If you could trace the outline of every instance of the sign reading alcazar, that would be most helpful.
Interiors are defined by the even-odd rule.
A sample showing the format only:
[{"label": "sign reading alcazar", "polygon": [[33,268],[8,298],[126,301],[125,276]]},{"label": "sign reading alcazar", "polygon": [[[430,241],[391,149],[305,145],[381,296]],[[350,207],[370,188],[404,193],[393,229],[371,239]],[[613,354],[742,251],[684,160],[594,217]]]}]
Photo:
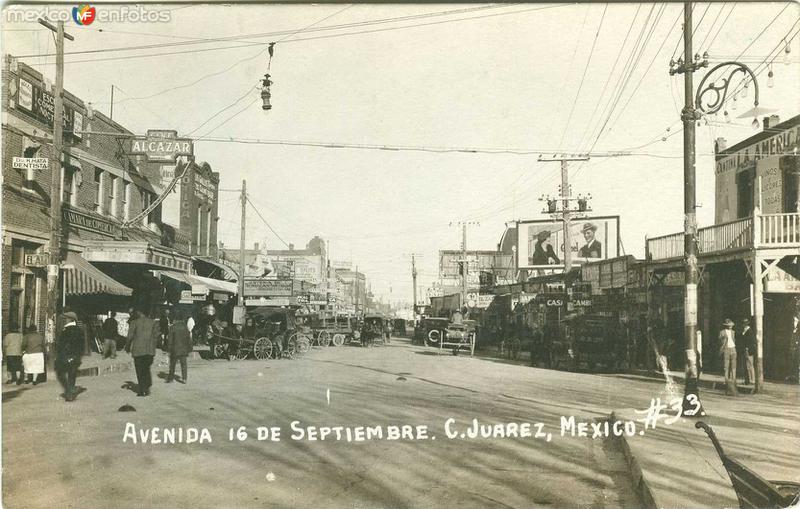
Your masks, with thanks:
[{"label": "sign reading alcazar", "polygon": [[145,138],[134,138],[132,142],[131,154],[146,155],[149,161],[153,161],[174,162],[178,156],[189,156],[193,155],[193,144],[191,139],[177,137],[177,131],[171,130],[148,130]]}]

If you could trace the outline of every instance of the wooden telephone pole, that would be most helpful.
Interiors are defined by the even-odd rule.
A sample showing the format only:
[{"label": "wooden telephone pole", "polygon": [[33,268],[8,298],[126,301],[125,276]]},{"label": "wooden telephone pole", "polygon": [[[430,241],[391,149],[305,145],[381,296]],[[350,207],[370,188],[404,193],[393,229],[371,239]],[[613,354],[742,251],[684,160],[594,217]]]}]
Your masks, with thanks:
[{"label": "wooden telephone pole", "polygon": [[56,74],[54,90],[53,145],[50,155],[50,170],[51,174],[50,195],[50,219],[49,262],[47,268],[47,304],[45,336],[51,358],[54,358],[53,353],[56,330],[56,318],[59,295],[59,282],[61,258],[61,180],[61,160],[63,148],[63,86],[64,64],[64,39],[74,40],[73,36],[64,32],[64,21],[59,21],[55,26],[43,19],[37,21],[56,34]]},{"label": "wooden telephone pole", "polygon": [[561,216],[563,225],[564,237],[564,274],[569,273],[572,267],[571,236],[571,229],[572,209],[570,204],[571,196],[571,190],[569,182],[568,166],[568,162],[579,161],[588,161],[589,157],[566,157],[562,157],[547,159],[538,158],[540,162],[560,162],[561,168],[561,181],[560,196],[555,199],[562,201]]}]

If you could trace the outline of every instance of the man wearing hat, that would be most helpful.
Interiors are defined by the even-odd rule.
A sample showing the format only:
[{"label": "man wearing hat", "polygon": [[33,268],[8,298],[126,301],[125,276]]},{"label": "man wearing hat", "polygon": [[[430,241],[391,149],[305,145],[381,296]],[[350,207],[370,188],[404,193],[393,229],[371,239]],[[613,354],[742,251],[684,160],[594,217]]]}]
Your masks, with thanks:
[{"label": "man wearing hat", "polygon": [[728,318],[723,323],[723,328],[720,332],[719,336],[720,346],[720,354],[723,358],[724,372],[726,383],[735,387],[736,383],[736,377],[737,357],[734,327],[734,322]]},{"label": "man wearing hat", "polygon": [[579,257],[584,258],[602,258],[602,244],[594,238],[598,227],[592,223],[585,223],[581,231],[587,243],[579,249]]},{"label": "man wearing hat", "polygon": [[740,336],[739,352],[744,360],[744,367],[745,385],[749,385],[755,383],[754,361],[754,357],[756,350],[756,340],[754,332],[750,325],[750,320],[746,317],[742,322],[742,329]]},{"label": "man wearing hat", "polygon": [[77,326],[77,314],[71,311],[68,311],[62,315],[65,324],[56,344],[56,352],[55,367],[58,379],[64,389],[64,397],[67,402],[73,402],[76,398],[75,383],[78,369],[80,365],[84,344],[84,335],[80,327]]}]

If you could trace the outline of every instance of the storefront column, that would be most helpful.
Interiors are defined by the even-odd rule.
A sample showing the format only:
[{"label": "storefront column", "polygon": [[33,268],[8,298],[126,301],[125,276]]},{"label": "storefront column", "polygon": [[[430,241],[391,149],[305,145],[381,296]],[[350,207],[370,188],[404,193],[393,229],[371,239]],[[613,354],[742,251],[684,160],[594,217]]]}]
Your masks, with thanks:
[{"label": "storefront column", "polygon": [[763,274],[760,257],[754,253],[752,265],[753,289],[753,308],[757,346],[756,350],[755,369],[755,384],[754,393],[763,393],[763,317],[764,313],[763,290]]}]

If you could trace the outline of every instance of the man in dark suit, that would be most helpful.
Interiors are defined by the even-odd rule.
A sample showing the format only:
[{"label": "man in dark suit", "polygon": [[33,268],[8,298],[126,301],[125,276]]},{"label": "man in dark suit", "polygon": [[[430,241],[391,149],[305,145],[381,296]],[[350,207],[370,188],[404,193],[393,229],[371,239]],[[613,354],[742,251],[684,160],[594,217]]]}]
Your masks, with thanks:
[{"label": "man in dark suit", "polygon": [[138,391],[137,396],[149,396],[152,383],[151,372],[151,366],[155,355],[157,343],[160,337],[160,329],[157,322],[139,311],[135,311],[136,319],[129,323],[128,340],[125,348],[133,357],[138,383]]},{"label": "man in dark suit", "polygon": [[580,248],[579,253],[579,257],[584,258],[602,258],[602,244],[594,238],[598,227],[592,223],[585,223],[581,231],[586,241],[586,245]]},{"label": "man in dark suit", "polygon": [[85,336],[82,330],[77,324],[77,315],[73,312],[69,311],[63,314],[63,319],[65,323],[64,327],[58,337],[56,344],[56,353],[55,366],[58,379],[64,389],[64,396],[66,401],[70,402],[74,401],[77,395],[75,389],[75,385],[77,372],[81,362],[81,357],[83,353],[84,341]]}]

